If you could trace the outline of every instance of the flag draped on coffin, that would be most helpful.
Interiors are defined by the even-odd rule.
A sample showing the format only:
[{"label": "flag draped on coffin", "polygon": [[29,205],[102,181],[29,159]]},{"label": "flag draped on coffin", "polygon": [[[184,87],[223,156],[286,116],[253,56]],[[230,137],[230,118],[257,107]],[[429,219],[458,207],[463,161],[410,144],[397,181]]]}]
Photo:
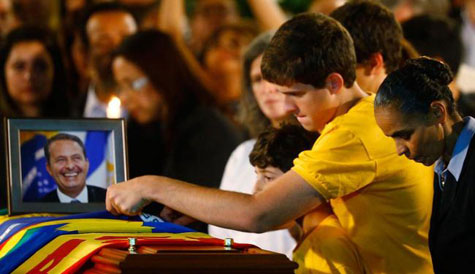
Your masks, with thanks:
[{"label": "flag draped on coffin", "polygon": [[[55,181],[48,173],[46,169],[46,160],[44,152],[44,147],[48,139],[61,132],[58,131],[20,131],[21,153],[22,189],[23,197],[23,201],[26,202],[38,201],[46,194],[56,189],[56,185]],[[62,132],[78,136],[83,141],[86,151],[86,155],[89,161],[89,170],[87,176],[86,183],[104,188],[116,182],[115,171],[112,136],[109,131],[82,131],[80,132]]]},{"label": "flag draped on coffin", "polygon": [[[142,222],[138,217],[114,216],[105,211],[92,213],[72,215],[60,217],[35,217],[8,219],[4,221],[0,225],[0,273],[72,273],[76,271],[96,252],[104,246],[127,247],[129,237],[137,238],[137,244],[194,245],[223,245],[223,240],[214,238],[204,233],[196,232],[186,227],[164,222]],[[235,247],[249,247],[249,245],[242,245],[236,244]]]}]

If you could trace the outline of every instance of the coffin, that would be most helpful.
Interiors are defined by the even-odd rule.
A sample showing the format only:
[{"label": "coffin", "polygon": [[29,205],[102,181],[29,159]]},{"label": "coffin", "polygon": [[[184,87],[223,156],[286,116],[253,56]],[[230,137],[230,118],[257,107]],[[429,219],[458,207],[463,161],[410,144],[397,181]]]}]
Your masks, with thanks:
[{"label": "coffin", "polygon": [[137,249],[137,254],[131,254],[128,250],[113,248],[104,248],[91,258],[90,262],[85,267],[84,273],[164,273],[168,274],[187,273],[228,273],[232,274],[243,273],[285,273],[292,274],[297,267],[297,264],[289,260],[285,255],[271,252],[255,248],[246,248],[242,249],[206,246],[199,247],[187,246],[163,246],[154,245],[150,246],[142,246]]}]

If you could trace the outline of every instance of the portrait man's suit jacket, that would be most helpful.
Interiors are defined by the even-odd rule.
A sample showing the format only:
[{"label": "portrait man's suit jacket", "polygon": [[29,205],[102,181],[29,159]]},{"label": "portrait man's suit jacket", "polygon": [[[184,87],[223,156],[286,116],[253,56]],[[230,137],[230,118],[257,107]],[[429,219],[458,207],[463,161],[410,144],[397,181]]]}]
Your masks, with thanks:
[{"label": "portrait man's suit jacket", "polygon": [[[88,201],[91,202],[105,202],[106,192],[106,190],[102,188],[90,185],[87,185]],[[41,199],[42,202],[59,202],[59,198],[56,190],[50,192]]]}]

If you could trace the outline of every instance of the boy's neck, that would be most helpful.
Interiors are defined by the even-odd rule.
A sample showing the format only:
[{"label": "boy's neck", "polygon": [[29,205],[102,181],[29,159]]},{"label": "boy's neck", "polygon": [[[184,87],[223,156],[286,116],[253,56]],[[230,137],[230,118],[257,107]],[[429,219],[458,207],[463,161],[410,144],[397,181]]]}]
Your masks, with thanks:
[{"label": "boy's neck", "polygon": [[340,105],[337,110],[336,113],[335,117],[345,114],[360,100],[368,96],[368,94],[363,91],[355,81],[354,84],[350,87],[349,88],[343,87],[341,91],[340,92]]}]

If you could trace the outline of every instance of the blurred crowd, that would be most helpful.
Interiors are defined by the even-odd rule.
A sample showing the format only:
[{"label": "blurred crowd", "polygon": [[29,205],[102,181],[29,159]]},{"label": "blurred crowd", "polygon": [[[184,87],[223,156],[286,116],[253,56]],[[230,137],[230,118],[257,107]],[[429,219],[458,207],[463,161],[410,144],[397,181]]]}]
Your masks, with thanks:
[{"label": "blurred crowd", "polygon": [[[230,190],[252,192],[253,185],[239,190],[238,182],[228,182],[238,176],[256,176],[241,173],[242,168],[233,164],[232,159],[247,159],[254,142],[248,143],[235,150],[244,140],[253,140],[268,127],[279,127],[282,122],[296,123],[285,106],[283,95],[278,93],[273,85],[262,78],[260,64],[263,52],[275,29],[295,14],[308,11],[329,14],[346,0],[246,0],[120,0],[116,1],[80,0],[0,0],[0,115],[6,117],[79,118],[84,117],[107,117],[107,103],[115,96],[121,100],[121,117],[127,118],[127,128],[130,178],[147,174],[164,175],[182,180],[216,188],[223,184],[231,185]],[[402,27],[404,39],[400,37],[403,59],[426,55],[445,61],[455,73],[469,73],[475,69],[475,0],[381,0],[380,2],[391,10]],[[462,113],[474,117],[475,107],[471,86],[458,79],[451,84],[451,89]],[[368,84],[357,81],[368,93],[377,88],[370,83],[379,83],[373,80]],[[392,71],[404,61],[397,60]],[[5,152],[0,154],[4,162]],[[2,207],[6,200],[2,195]],[[3,196],[6,187],[2,185]]]}]

